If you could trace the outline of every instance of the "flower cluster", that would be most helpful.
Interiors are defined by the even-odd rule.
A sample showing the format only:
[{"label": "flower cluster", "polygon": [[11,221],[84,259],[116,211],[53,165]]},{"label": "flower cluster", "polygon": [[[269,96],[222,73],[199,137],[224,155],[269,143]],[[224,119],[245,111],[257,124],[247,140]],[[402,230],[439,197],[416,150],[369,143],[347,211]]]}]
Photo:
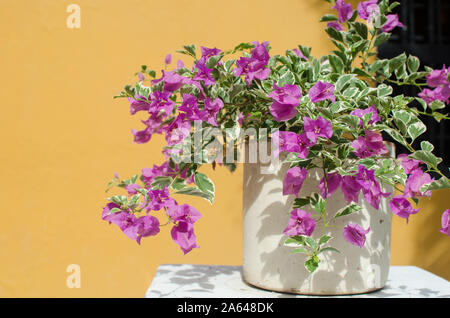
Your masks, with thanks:
[{"label": "flower cluster", "polygon": [[[133,86],[128,86],[117,96],[129,99],[131,115],[146,114],[141,130],[131,130],[135,143],[147,143],[155,133],[163,135],[167,144],[162,151],[165,157],[164,164],[142,169],[141,174],[126,180],[115,177],[108,188],[120,187],[128,194],[111,196],[101,216],[107,222],[116,224],[126,236],[140,243],[142,238],[158,234],[162,226],[171,226],[171,237],[185,254],[198,247],[193,225],[202,217],[196,209],[186,204],[178,204],[174,197],[184,195],[201,197],[212,203],[214,198],[214,183],[198,169],[205,164],[221,164],[232,171],[237,167],[235,162],[224,161],[218,156],[225,147],[210,150],[217,139],[211,131],[226,130],[225,140],[240,143],[245,142],[245,128],[270,128],[274,157],[283,159],[289,167],[283,181],[282,195],[296,196],[284,232],[290,242],[302,246],[294,251],[307,254],[305,265],[311,273],[319,266],[319,253],[336,249],[330,245],[331,237],[324,234],[332,221],[360,211],[364,201],[377,210],[387,197],[392,213],[409,221],[410,216],[420,211],[412,205],[422,197],[429,197],[432,190],[450,188],[450,181],[438,167],[442,160],[433,154],[433,145],[423,140],[418,150],[416,139],[427,130],[419,116],[430,116],[439,121],[450,118],[440,111],[450,99],[449,69],[434,70],[426,67],[420,72],[420,60],[404,53],[391,59],[370,61],[378,45],[389,38],[389,32],[403,25],[392,11],[397,3],[389,4],[388,0],[359,2],[356,10],[344,0],[336,0],[333,7],[337,13],[325,15],[320,21],[327,22],[326,31],[337,48],[328,55],[317,58],[311,55],[311,49],[302,45],[286,51],[285,55],[271,55],[269,42],[242,43],[231,50],[225,51],[215,48],[201,47],[199,57],[195,45],[186,45],[178,53],[193,58],[192,68],[179,59],[174,70],[162,70],[160,78],[144,64],[137,74],[139,81]],[[348,222],[342,229],[342,236],[350,243],[362,249],[371,230],[358,224]],[[327,200],[340,190],[348,205],[333,216],[327,215]],[[393,96],[392,83],[421,87],[429,85],[416,96]],[[313,170],[321,174],[316,191],[302,195],[301,188]],[[408,149],[409,153],[394,157],[388,151],[386,136]],[[447,209],[442,216],[441,233],[449,235],[449,213]],[[172,63],[172,53],[164,58],[166,68]],[[386,186],[395,187],[395,191],[386,191]],[[437,179],[430,177],[432,172],[441,177]],[[198,132],[204,138],[196,142]],[[209,153],[217,154],[210,160]]]},{"label": "flower cluster", "polygon": [[424,89],[419,95],[423,100],[429,104],[435,101],[440,101],[445,103],[449,103],[450,99],[450,84],[449,80],[450,72],[450,67],[446,69],[445,64],[442,69],[438,70],[433,70],[426,76],[426,80],[427,85],[434,89]]}]

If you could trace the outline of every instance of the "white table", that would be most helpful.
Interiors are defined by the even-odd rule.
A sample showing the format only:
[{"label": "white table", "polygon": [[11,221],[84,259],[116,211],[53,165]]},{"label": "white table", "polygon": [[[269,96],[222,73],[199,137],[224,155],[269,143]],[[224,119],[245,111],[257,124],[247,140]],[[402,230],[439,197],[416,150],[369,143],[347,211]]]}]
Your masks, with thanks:
[{"label": "white table", "polygon": [[[315,296],[295,295],[267,291],[252,287],[243,282],[241,276],[241,266],[198,265],[186,264],[175,265],[160,265],[145,296],[147,298],[244,298],[313,297]],[[331,296],[336,297],[393,298],[399,297],[404,298],[446,297],[450,299],[450,282],[429,272],[414,266],[391,266],[388,282],[382,290],[367,294],[348,296]]]}]

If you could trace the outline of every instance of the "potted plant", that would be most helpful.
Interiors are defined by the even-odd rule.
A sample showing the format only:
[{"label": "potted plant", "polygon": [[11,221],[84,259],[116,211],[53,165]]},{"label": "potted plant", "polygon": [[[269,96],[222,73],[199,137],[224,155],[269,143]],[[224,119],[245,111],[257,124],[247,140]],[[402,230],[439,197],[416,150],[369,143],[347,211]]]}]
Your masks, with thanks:
[{"label": "potted plant", "polygon": [[[418,116],[431,116],[438,121],[450,119],[442,111],[450,99],[449,68],[433,69],[421,66],[418,58],[404,53],[391,59],[377,59],[376,48],[388,39],[392,30],[403,25],[392,11],[398,2],[372,0],[360,2],[356,9],[343,0],[331,1],[336,13],[324,15],[321,20],[336,50],[317,58],[311,55],[311,48],[300,45],[282,55],[270,55],[269,42],[242,43],[228,51],[203,47],[198,53],[195,45],[187,45],[177,52],[192,59],[194,63],[188,67],[180,59],[171,71],[162,71],[161,77],[156,78],[156,72],[145,65],[137,73],[138,83],[127,86],[117,97],[129,99],[131,115],[139,112],[148,114],[141,130],[132,130],[135,143],[147,143],[154,134],[163,134],[168,144],[163,149],[166,161],[128,179],[114,178],[107,186],[124,188],[126,194],[111,196],[103,210],[102,219],[116,225],[130,238],[140,243],[142,238],[158,234],[163,226],[168,226],[172,238],[185,254],[198,247],[193,227],[202,214],[193,207],[175,200],[179,194],[198,196],[214,203],[214,183],[198,169],[204,164],[221,165],[233,171],[238,163],[244,163],[244,242],[243,277],[248,283],[267,289],[306,294],[348,294],[366,292],[384,287],[388,273],[392,213],[407,220],[419,211],[415,206],[421,197],[429,197],[433,190],[450,188],[450,180],[437,168],[442,159],[435,156],[431,142],[415,140],[427,130]],[[418,96],[393,95],[392,84],[416,86],[421,90]],[[393,144],[385,141],[384,135],[407,148],[409,153],[396,156]],[[441,232],[449,236],[450,209],[443,212]],[[165,66],[171,65],[172,54],[167,54]]]}]

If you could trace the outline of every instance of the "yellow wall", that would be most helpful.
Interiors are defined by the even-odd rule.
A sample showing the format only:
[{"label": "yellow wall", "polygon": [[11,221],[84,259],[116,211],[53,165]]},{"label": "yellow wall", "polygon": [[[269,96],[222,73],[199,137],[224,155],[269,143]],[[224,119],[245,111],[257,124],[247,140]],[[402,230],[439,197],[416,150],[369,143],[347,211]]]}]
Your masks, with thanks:
[{"label": "yellow wall", "polygon": [[[124,178],[163,160],[159,150],[163,144],[160,137],[145,145],[133,144],[129,129],[139,127],[137,118],[131,118],[127,101],[111,99],[127,83],[133,80],[133,74],[141,64],[151,64],[157,69],[161,67],[166,53],[173,52],[184,44],[194,43],[226,49],[244,41],[270,41],[275,54],[301,43],[313,47],[313,54],[322,55],[329,49],[327,37],[317,21],[328,5],[320,0],[292,0],[280,2],[264,0],[230,0],[226,1],[200,0],[157,1],[131,0],[0,0],[0,52],[1,94],[0,133],[2,144],[0,155],[0,196],[2,217],[0,224],[0,297],[143,297],[159,263],[241,264],[241,205],[242,169],[232,175],[223,168],[211,173],[217,189],[216,204],[212,207],[200,199],[185,199],[203,213],[204,217],[198,223],[197,234],[200,247],[185,257],[171,240],[168,228],[155,238],[144,239],[141,247],[130,240],[116,227],[100,220],[101,208],[105,203],[105,185],[116,171]],[[408,228],[399,219],[394,223],[393,263],[421,265],[450,279],[449,257],[445,255],[449,239],[438,233],[440,208],[435,207],[445,201],[448,192],[438,194],[422,213],[412,219]],[[81,6],[81,29],[66,28],[66,8],[71,2]],[[66,285],[68,264],[79,264],[81,268],[81,289],[69,289]],[[422,224],[432,225],[432,234],[424,234]]]}]

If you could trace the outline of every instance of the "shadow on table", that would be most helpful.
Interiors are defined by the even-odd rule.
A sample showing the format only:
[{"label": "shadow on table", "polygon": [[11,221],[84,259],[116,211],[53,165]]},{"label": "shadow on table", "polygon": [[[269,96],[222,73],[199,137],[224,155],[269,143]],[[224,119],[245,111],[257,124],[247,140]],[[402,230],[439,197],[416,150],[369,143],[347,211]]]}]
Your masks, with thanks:
[{"label": "shadow on table", "polygon": [[[181,265],[169,265],[171,270],[162,269],[158,270],[156,277],[162,275],[171,274],[169,282],[178,286],[175,290],[172,290],[167,293],[163,293],[160,291],[152,291],[153,294],[158,294],[157,297],[163,297],[171,295],[177,290],[182,288],[184,292],[199,292],[207,294],[212,292],[215,286],[211,282],[215,280],[216,277],[225,275],[230,276],[237,272],[241,272],[241,266],[229,266],[207,265],[198,265],[186,267],[186,265],[179,264]],[[191,286],[196,288],[184,289],[184,288]]]}]

